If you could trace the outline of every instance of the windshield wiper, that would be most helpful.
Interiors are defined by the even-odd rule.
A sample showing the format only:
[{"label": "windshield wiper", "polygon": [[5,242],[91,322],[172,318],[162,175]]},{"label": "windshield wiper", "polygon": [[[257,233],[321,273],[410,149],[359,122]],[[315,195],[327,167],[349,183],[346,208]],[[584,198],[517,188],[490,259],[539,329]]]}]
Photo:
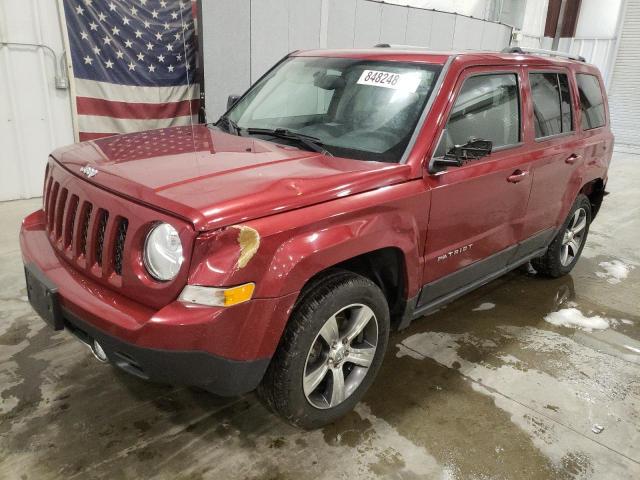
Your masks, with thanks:
[{"label": "windshield wiper", "polygon": [[259,128],[247,128],[243,130],[249,134],[267,135],[270,136],[294,141],[310,150],[328,155],[333,155],[325,149],[323,142],[319,138],[298,133],[282,128],[273,129]]},{"label": "windshield wiper", "polygon": [[240,135],[241,131],[240,127],[232,120],[231,120],[229,116],[222,116],[215,125],[219,126],[223,125],[226,126],[226,130],[230,133],[234,135]]}]

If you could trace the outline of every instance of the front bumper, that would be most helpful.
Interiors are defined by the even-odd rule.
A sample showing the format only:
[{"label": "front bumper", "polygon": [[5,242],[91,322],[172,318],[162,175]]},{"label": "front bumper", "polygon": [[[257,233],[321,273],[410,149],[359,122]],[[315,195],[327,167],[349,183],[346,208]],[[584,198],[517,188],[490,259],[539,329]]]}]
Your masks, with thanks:
[{"label": "front bumper", "polygon": [[260,382],[269,363],[269,358],[251,361],[236,361],[197,351],[177,351],[147,348],[136,346],[104,333],[67,310],[63,309],[65,328],[72,333],[92,349],[94,340],[99,342],[110,362],[131,374],[146,380],[172,384],[197,386],[221,396],[236,396],[250,391],[256,388]]},{"label": "front bumper", "polygon": [[296,295],[274,298],[256,299],[230,308],[187,305],[175,301],[158,311],[137,302],[114,290],[99,284],[83,275],[59,257],[49,242],[45,229],[44,213],[38,210],[23,221],[20,237],[23,261],[36,267],[57,287],[65,327],[90,346],[94,339],[101,344],[111,361],[128,372],[146,379],[168,383],[198,386],[221,395],[238,395],[254,389],[259,383],[276,348]]}]

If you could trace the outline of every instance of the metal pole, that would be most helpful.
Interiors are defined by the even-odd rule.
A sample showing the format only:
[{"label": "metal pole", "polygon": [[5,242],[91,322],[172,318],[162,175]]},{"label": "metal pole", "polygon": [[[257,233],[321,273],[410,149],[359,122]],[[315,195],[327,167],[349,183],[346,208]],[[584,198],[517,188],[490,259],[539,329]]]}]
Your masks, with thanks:
[{"label": "metal pole", "polygon": [[564,18],[567,0],[561,0],[561,4],[557,23],[555,33],[552,44],[552,50],[558,50],[559,43],[561,35]]}]

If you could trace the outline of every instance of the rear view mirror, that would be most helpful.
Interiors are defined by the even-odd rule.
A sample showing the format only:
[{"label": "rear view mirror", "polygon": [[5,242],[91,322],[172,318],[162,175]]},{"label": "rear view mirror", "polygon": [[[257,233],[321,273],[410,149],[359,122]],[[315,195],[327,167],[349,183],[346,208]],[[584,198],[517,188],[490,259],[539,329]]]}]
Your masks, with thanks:
[{"label": "rear view mirror", "polygon": [[492,142],[487,140],[473,138],[463,145],[456,145],[448,150],[444,156],[435,158],[432,161],[429,169],[430,173],[437,173],[445,170],[449,167],[459,167],[470,161],[478,159],[491,154],[492,150]]},{"label": "rear view mirror", "polygon": [[227,110],[231,109],[240,98],[242,96],[238,95],[232,94],[228,96],[227,105]]}]

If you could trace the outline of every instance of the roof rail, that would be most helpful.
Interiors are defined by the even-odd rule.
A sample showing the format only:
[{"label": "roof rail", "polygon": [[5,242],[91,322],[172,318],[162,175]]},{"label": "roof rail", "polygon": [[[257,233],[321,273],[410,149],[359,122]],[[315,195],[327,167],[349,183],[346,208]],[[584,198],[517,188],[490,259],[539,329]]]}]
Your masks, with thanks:
[{"label": "roof rail", "polygon": [[583,56],[569,53],[552,50],[532,48],[524,48],[515,46],[513,47],[508,47],[503,49],[501,53],[528,54],[535,54],[566,58],[579,61],[586,63],[586,59]]},{"label": "roof rail", "polygon": [[403,50],[432,50],[428,47],[424,46],[419,46],[399,44],[380,43],[375,45],[374,44],[374,48],[387,48]]}]

